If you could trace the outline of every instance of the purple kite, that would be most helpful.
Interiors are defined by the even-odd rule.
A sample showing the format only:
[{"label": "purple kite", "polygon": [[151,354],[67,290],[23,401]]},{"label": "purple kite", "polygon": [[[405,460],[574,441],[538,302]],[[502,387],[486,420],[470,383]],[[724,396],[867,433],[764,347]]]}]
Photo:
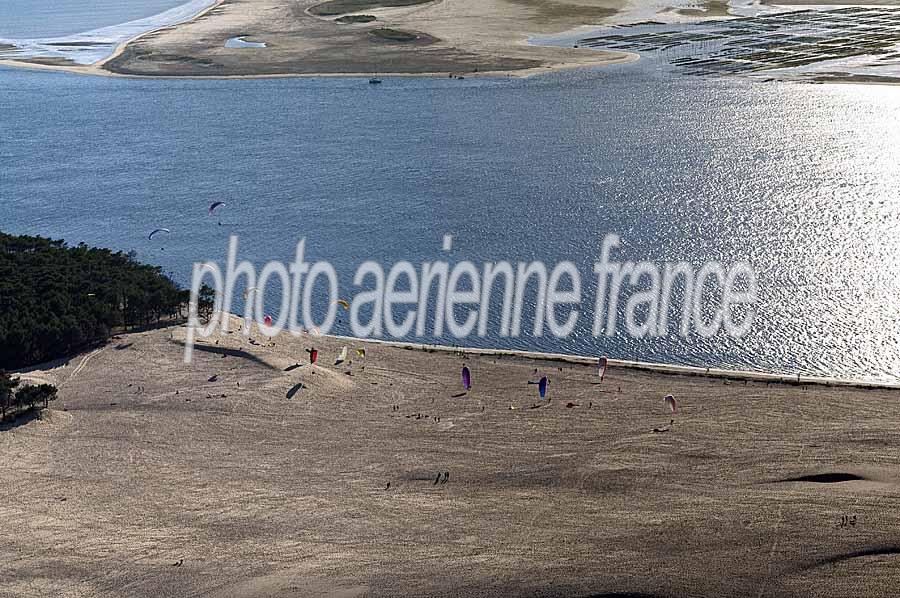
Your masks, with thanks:
[{"label": "purple kite", "polygon": [[471,388],[471,376],[469,368],[467,366],[463,366],[462,371],[462,379],[463,385],[466,391],[469,391]]}]

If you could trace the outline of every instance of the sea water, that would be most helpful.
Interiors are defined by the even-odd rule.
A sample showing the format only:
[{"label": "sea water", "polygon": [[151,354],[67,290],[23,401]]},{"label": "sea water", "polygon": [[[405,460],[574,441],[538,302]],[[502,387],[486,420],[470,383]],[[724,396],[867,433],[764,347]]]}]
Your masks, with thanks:
[{"label": "sea water", "polygon": [[[224,260],[229,234],[240,236],[240,256],[261,265],[270,260],[291,261],[297,239],[307,238],[307,259],[332,261],[341,276],[341,295],[352,296],[354,268],[369,258],[389,265],[398,260],[573,261],[582,269],[586,312],[592,305],[592,264],[605,234],[618,233],[625,241],[618,260],[750,262],[758,273],[759,295],[754,326],[745,338],[681,336],[635,339],[625,333],[595,338],[586,319],[566,341],[545,336],[502,337],[493,326],[485,337],[417,340],[563,352],[696,365],[894,381],[900,369],[900,129],[900,89],[886,86],[808,85],[683,77],[650,60],[631,64],[533,77],[480,79],[385,78],[381,87],[353,78],[226,80],[129,80],[5,69],[0,71],[0,217],[4,232],[41,235],[136,252],[138,259],[157,264],[186,286],[194,261]],[[266,298],[267,312],[278,310],[277,287]],[[215,200],[228,202],[210,218],[206,208]],[[443,235],[453,234],[453,250],[441,251]],[[146,237],[156,227],[171,228],[172,234]],[[335,332],[349,332],[344,311]]]}]

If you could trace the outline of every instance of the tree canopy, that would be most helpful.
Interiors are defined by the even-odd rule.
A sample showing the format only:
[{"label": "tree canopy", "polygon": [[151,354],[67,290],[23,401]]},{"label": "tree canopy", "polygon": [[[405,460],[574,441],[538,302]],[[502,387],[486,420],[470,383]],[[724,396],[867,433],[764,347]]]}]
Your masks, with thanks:
[{"label": "tree canopy", "polygon": [[114,330],[148,325],[179,317],[189,298],[189,292],[181,289],[157,267],[138,262],[132,254],[79,245],[70,248],[64,241],[28,236],[13,236],[0,232],[0,368],[19,368],[72,354],[87,347],[106,341]]},{"label": "tree canopy", "polygon": [[18,378],[13,378],[7,373],[0,369],[0,422],[5,421],[8,416],[15,417],[24,411],[34,410],[36,404],[39,410],[48,406],[49,402],[57,398],[57,388],[51,384],[29,385],[18,386],[20,382]]}]

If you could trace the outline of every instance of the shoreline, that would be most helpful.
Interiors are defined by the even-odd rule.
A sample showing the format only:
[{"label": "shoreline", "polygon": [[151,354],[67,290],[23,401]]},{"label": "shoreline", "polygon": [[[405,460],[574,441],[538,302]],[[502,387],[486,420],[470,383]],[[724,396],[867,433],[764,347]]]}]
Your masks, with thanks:
[{"label": "shoreline", "polygon": [[[326,79],[335,78],[372,78],[373,72],[360,72],[257,74],[213,75],[158,75],[119,73],[102,68],[102,63],[83,66],[54,65],[7,59],[0,59],[0,67],[4,66],[17,69],[61,72],[78,75],[147,80],[232,80],[318,78]],[[528,78],[545,74],[581,69],[590,69],[635,62],[640,59],[640,55],[632,52],[617,52],[624,55],[620,58],[600,60],[594,63],[581,63],[577,62],[549,65],[523,69],[464,72],[465,78]],[[379,79],[402,78],[448,78],[448,71],[435,71],[433,72],[400,72],[378,73]],[[111,60],[125,51],[127,45],[153,32],[149,31],[144,34],[121,44],[117,51],[107,59]]]},{"label": "shoreline", "polygon": [[[900,390],[900,382],[894,383],[859,380],[837,377],[793,375],[730,369],[673,364],[612,358],[608,358],[608,367],[673,376],[691,376],[723,380],[763,382],[796,386],[801,385],[848,388],[867,390]],[[378,339],[366,339],[357,337],[327,334],[320,338],[346,340],[398,348],[446,353],[461,353],[484,356],[503,356],[584,365],[596,365],[598,358],[584,355],[510,349],[470,347],[419,343]]]},{"label": "shoreline", "polygon": [[[756,382],[792,386],[811,386],[865,390],[900,390],[900,381],[894,383],[870,380],[826,376],[794,375],[769,372],[676,364],[628,359],[608,358],[608,368],[613,368],[666,376],[685,376],[737,382]],[[596,366],[598,358],[585,355],[515,349],[472,347],[359,337],[332,334],[314,335],[307,333],[298,335],[285,331],[278,335],[298,339],[324,339],[332,341],[348,341],[401,349],[448,354],[464,354],[491,357],[508,357],[579,365]],[[57,367],[62,363],[97,352],[96,348],[46,363],[37,364],[10,371],[9,373],[27,378],[30,373]],[[229,327],[233,334],[242,335],[242,318],[232,315],[232,322]],[[187,324],[183,323],[154,329],[173,333],[187,328]],[[121,338],[142,334],[148,331],[136,331],[117,334]],[[207,346],[202,337],[195,340],[195,346]],[[102,348],[110,345],[115,340],[111,338]]]},{"label": "shoreline", "polygon": [[[895,383],[828,376],[805,376],[801,374],[783,374],[745,370],[697,366],[612,358],[608,358],[608,366],[640,372],[679,376],[692,376],[724,380],[764,382],[797,386],[808,385],[873,390],[900,390],[900,380]],[[513,349],[468,347],[384,339],[361,338],[349,335],[325,334],[321,335],[295,334],[289,331],[283,331],[278,335],[296,338],[321,338],[372,344],[397,348],[446,353],[463,353],[485,356],[505,356],[536,360],[543,360],[582,365],[596,365],[600,355],[596,356]],[[244,325],[244,317],[229,313],[229,329],[239,335]],[[187,328],[187,323],[164,327],[171,331]],[[220,322],[213,336],[221,330]],[[194,344],[198,344],[204,339],[198,338]]]},{"label": "shoreline", "polygon": [[105,64],[118,57],[125,51],[128,45],[133,43],[148,35],[154,34],[166,29],[172,28],[182,24],[193,22],[205,16],[223,4],[227,0],[215,0],[212,4],[189,18],[179,22],[167,24],[138,34],[118,44],[112,53],[102,60],[89,66],[94,67],[105,72],[110,72],[103,68]]}]

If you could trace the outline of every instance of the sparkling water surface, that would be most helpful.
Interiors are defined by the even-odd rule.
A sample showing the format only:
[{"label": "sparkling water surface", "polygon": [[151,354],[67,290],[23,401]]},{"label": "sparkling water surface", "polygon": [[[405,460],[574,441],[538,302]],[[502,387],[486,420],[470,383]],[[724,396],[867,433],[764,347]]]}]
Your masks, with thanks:
[{"label": "sparkling water surface", "polygon": [[[900,266],[900,89],[888,86],[765,84],[742,80],[683,77],[651,61],[521,79],[446,79],[386,78],[380,87],[361,79],[129,80],[0,69],[0,218],[5,232],[35,234],[136,252],[140,259],[160,265],[186,286],[195,260],[224,260],[229,233],[240,235],[240,255],[257,263],[292,259],[297,239],[307,237],[307,258],[331,260],[341,275],[341,295],[353,295],[352,276],[359,263],[372,258],[388,265],[398,260],[573,261],[582,268],[586,313],[593,307],[591,267],[605,233],[618,233],[626,243],[616,257],[623,261],[750,262],[759,275],[759,299],[754,327],[744,339],[683,337],[633,339],[625,333],[594,339],[587,313],[573,336],[502,338],[494,325],[485,338],[468,338],[461,344],[529,349],[719,367],[893,381],[900,372]],[[228,204],[210,219],[206,206],[220,199]],[[266,297],[267,310],[278,308],[277,286]],[[173,231],[149,241],[146,234],[159,226]],[[444,234],[454,235],[453,251],[440,250]],[[335,332],[348,332],[345,315]]]}]

